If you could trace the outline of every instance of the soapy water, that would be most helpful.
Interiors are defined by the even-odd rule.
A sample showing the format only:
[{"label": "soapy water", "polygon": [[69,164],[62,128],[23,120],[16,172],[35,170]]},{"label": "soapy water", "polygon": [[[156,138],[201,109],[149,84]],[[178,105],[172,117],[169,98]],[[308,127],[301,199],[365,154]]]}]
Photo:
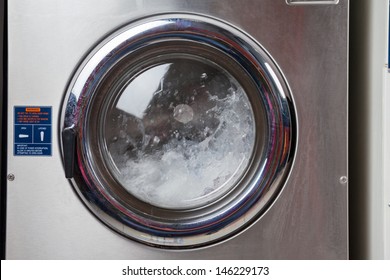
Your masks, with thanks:
[{"label": "soapy water", "polygon": [[[155,96],[156,102],[151,101],[141,120],[123,111],[110,113],[118,130],[107,142],[110,155],[116,170],[115,174],[118,180],[128,192],[143,201],[158,207],[173,209],[190,209],[203,206],[214,201],[234,188],[249,164],[255,140],[255,130],[253,114],[249,100],[243,90],[234,79],[230,78],[223,92],[210,86],[206,90],[202,84],[184,98],[178,99],[174,97],[178,95],[178,91],[168,87],[164,90],[159,90],[159,96]],[[203,72],[201,79],[206,78],[207,74]]]}]

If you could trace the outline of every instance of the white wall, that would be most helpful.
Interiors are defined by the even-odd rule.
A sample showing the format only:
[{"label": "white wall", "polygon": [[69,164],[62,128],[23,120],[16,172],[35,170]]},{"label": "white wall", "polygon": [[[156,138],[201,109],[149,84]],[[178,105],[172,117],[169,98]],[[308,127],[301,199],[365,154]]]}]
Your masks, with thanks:
[{"label": "white wall", "polygon": [[[382,106],[383,112],[383,130],[384,136],[382,145],[383,149],[383,173],[384,177],[383,186],[383,190],[384,226],[384,258],[390,260],[390,62],[390,57],[388,57],[388,65],[383,70],[383,96],[382,98],[383,102]],[[388,36],[390,36],[390,25],[388,28]],[[390,46],[388,44],[389,53],[386,55],[390,56]],[[390,37],[388,37],[388,42],[390,41]],[[389,2],[389,9],[390,7],[390,0]],[[390,23],[390,18],[388,18],[388,19]],[[390,16],[388,13],[388,17]]]},{"label": "white wall", "polygon": [[390,140],[390,72],[389,68],[385,68],[383,72],[384,78],[384,82],[383,109],[383,129],[384,133],[383,146],[383,168],[384,178],[383,191],[384,197],[383,201],[384,215],[384,251],[385,249],[384,256],[385,259],[390,259],[390,144],[389,146]]}]

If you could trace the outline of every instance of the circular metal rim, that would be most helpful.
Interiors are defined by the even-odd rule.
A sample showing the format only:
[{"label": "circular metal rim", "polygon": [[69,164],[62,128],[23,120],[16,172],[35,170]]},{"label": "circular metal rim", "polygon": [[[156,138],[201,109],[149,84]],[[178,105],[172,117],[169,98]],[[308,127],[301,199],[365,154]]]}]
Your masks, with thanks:
[{"label": "circular metal rim", "polygon": [[[135,53],[132,57],[137,59],[130,59],[131,71],[125,70],[121,73],[115,72],[107,74],[109,80],[101,83],[110,85],[119,83],[114,80],[122,80],[122,78],[116,78],[122,74],[132,77],[138,74],[138,70],[148,68],[152,65],[164,61],[172,59],[211,60],[206,63],[215,64],[213,60],[216,53],[205,54],[195,42],[191,42],[191,47],[188,41],[181,42],[176,40],[173,44],[175,46],[174,50],[170,48],[164,48],[164,52],[161,51],[157,53],[157,59],[154,51],[150,55],[145,48],[140,49],[141,54]],[[204,216],[205,212],[211,212],[210,203],[204,205],[200,205],[196,208],[181,207],[173,208],[164,208],[157,206],[155,207],[146,202],[141,201],[125,191],[115,198],[127,207],[125,208],[134,208],[143,214],[144,217],[148,215],[144,213],[153,213],[154,218],[166,221],[171,220],[181,219],[185,220],[194,216]],[[115,90],[109,91],[106,87],[102,86],[101,92],[106,92],[107,98],[97,101],[90,105],[91,107],[100,108],[99,113],[92,112],[88,119],[93,123],[96,119],[99,127],[103,127],[106,117],[107,104],[110,105],[116,97]],[[98,141],[93,141],[93,139],[98,139],[100,135],[104,135],[103,128],[101,133],[95,130],[91,129],[87,134],[92,141],[85,140],[90,143],[89,147],[92,152],[98,150],[105,150],[105,144]],[[102,161],[104,166],[99,173],[103,175],[101,178],[105,185],[111,186],[111,189],[117,185],[123,190],[123,186],[117,181],[105,180],[106,177],[115,177],[104,170],[112,170],[111,166]],[[229,197],[231,201],[234,195],[239,195],[239,188],[231,189],[222,195],[217,197],[217,200],[212,201],[211,204],[220,204],[222,197],[224,201]],[[253,150],[257,150],[258,158],[262,153],[263,139],[261,138],[254,142],[249,162],[253,161]],[[228,62],[224,61],[224,65],[215,65],[213,66],[224,70],[232,68],[224,67],[227,65],[232,66]],[[91,164],[95,163],[100,160],[100,155],[93,160],[90,160]],[[129,197],[133,199],[128,202],[124,201],[123,197]],[[265,117],[261,116],[259,123],[265,123]],[[245,177],[245,174],[240,176],[236,183]],[[159,42],[157,47],[162,48],[163,43]],[[250,112],[252,117],[255,118],[251,107]],[[251,91],[253,92],[257,90],[253,87]],[[252,128],[255,132],[255,123]],[[100,89],[97,89],[98,96]],[[241,79],[236,77],[236,81]],[[200,209],[205,211],[195,211]],[[134,207],[135,203],[139,206]],[[175,213],[179,215],[171,215]],[[178,230],[177,226],[174,230]],[[179,49],[182,52],[178,53]],[[111,79],[112,75],[115,78]],[[263,112],[256,112],[258,114]],[[245,77],[240,78],[245,79]]]},{"label": "circular metal rim", "polygon": [[[296,119],[292,96],[283,75],[269,55],[256,41],[238,29],[221,21],[204,16],[183,14],[168,14],[155,16],[134,22],[115,33],[96,48],[80,67],[67,93],[68,103],[64,108],[62,120],[63,128],[74,127],[77,132],[77,143],[82,152],[77,154],[79,171],[71,181],[73,185],[85,203],[94,214],[107,225],[127,237],[152,246],[168,248],[190,248],[208,245],[224,240],[248,227],[264,213],[274,201],[282,189],[289,174],[295,153],[296,137]],[[173,231],[165,222],[153,221],[142,221],[142,217],[119,204],[105,192],[105,188],[99,180],[99,176],[89,165],[88,160],[91,156],[90,151],[83,146],[87,122],[84,116],[88,115],[89,103],[100,80],[110,68],[125,54],[147,45],[156,40],[164,40],[168,38],[190,38],[223,50],[242,65],[251,69],[249,74],[259,88],[259,92],[266,92],[267,96],[264,102],[269,102],[268,108],[274,112],[268,116],[272,118],[270,126],[273,133],[278,133],[278,139],[270,139],[271,150],[277,153],[277,157],[269,158],[263,166],[258,166],[251,189],[246,195],[246,203],[239,205],[221,219],[213,219],[213,224],[206,224],[200,218],[192,227],[190,231],[184,230]],[[265,176],[261,182],[259,176]]]}]

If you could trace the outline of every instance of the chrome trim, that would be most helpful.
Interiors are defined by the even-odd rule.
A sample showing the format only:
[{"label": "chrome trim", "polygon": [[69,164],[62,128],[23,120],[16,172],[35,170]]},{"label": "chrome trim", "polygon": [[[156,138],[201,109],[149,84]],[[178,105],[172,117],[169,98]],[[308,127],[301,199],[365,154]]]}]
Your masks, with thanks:
[{"label": "chrome trim", "polygon": [[339,0],[286,0],[287,5],[295,6],[312,5],[335,5],[339,4]]},{"label": "chrome trim", "polygon": [[[297,126],[293,99],[289,88],[280,70],[267,52],[251,37],[235,27],[216,19],[199,15],[181,13],[160,15],[142,19],[127,25],[101,43],[81,65],[66,94],[61,123],[61,130],[73,127],[76,133],[77,165],[71,183],[90,210],[102,221],[116,231],[127,237],[152,246],[168,248],[189,248],[210,245],[230,237],[245,229],[262,216],[274,201],[284,186],[290,172],[295,154],[297,137]],[[243,177],[240,186],[233,190],[219,201],[203,208],[184,211],[158,208],[148,205],[133,198],[127,200],[122,198],[120,188],[113,190],[115,181],[110,174],[104,174],[104,163],[99,167],[96,151],[91,146],[100,145],[90,135],[97,127],[91,127],[91,115],[98,116],[102,108],[95,108],[96,103],[104,106],[105,97],[101,94],[97,94],[102,83],[119,64],[130,57],[134,59],[146,50],[153,49],[168,42],[179,45],[180,52],[193,52],[198,48],[204,53],[209,53],[209,59],[213,59],[213,53],[239,69],[238,75],[244,79],[248,89],[248,97],[251,101],[255,115],[259,118],[264,113],[268,126],[264,128],[267,134],[265,144],[257,137],[257,140],[251,166]]]}]

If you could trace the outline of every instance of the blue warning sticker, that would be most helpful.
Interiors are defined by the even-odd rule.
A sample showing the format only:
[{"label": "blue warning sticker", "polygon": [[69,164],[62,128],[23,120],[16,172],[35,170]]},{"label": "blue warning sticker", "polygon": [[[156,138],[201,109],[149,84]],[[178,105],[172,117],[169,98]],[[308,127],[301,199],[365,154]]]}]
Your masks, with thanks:
[{"label": "blue warning sticker", "polygon": [[52,107],[23,106],[14,106],[14,156],[52,156]]}]

